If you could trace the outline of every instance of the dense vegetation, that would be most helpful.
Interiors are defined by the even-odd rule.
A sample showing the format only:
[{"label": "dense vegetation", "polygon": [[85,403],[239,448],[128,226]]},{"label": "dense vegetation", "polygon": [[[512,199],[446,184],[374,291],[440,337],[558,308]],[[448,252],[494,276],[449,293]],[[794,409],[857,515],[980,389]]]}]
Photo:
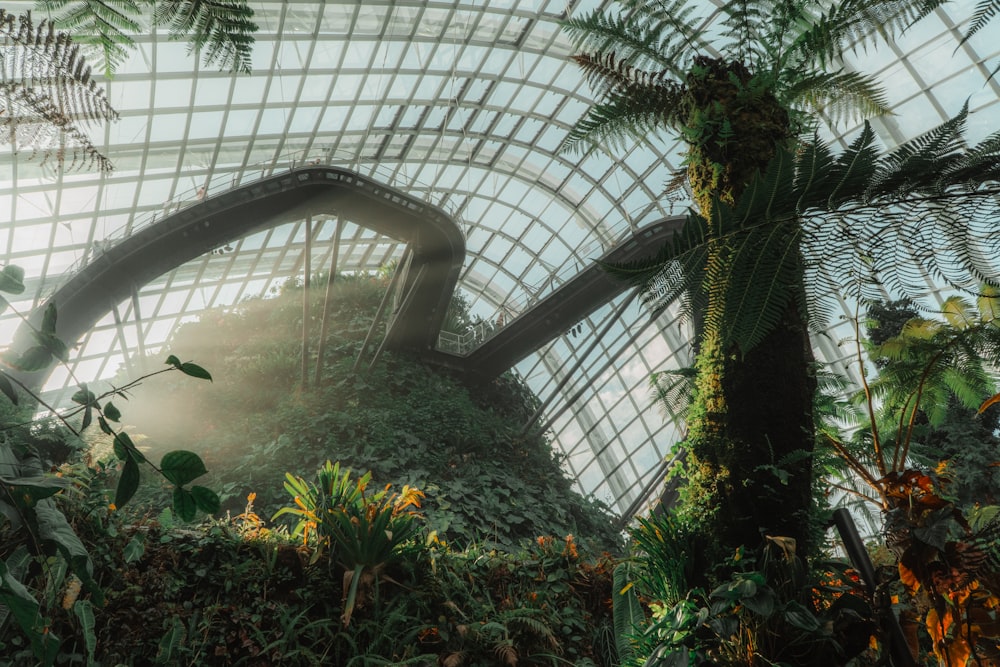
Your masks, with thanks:
[{"label": "dense vegetation", "polygon": [[[609,514],[574,491],[544,436],[518,437],[518,433],[537,405],[537,399],[512,375],[472,388],[410,359],[385,354],[370,368],[366,357],[356,371],[352,370],[386,284],[382,278],[338,276],[319,383],[315,382],[315,361],[325,289],[312,289],[309,328],[312,342],[306,386],[301,386],[302,286],[290,283],[271,298],[248,300],[229,312],[210,312],[180,329],[169,347],[180,357],[203,360],[215,369],[215,383],[195,385],[167,376],[154,378],[129,402],[128,415],[143,435],[140,445],[156,459],[161,448],[181,448],[201,454],[212,473],[210,485],[221,491],[230,509],[240,508],[250,492],[256,493],[258,513],[268,518],[289,499],[282,486],[287,472],[308,477],[329,459],[361,473],[369,471],[379,484],[409,485],[423,490],[428,529],[457,544],[488,543],[508,548],[543,534],[572,535],[601,549],[613,549],[617,541]],[[463,303],[458,301],[449,316],[450,327],[459,328],[471,324]]]},{"label": "dense vegetation", "polygon": [[[149,371],[138,384],[120,385],[111,396],[127,413],[83,389],[74,397],[79,407],[61,419],[34,421],[25,407],[5,402],[0,467],[0,664],[366,665],[395,664],[495,665],[544,664],[612,665],[617,660],[610,601],[613,558],[592,549],[619,545],[609,514],[575,494],[544,438],[520,440],[513,437],[537,405],[532,395],[511,376],[472,390],[413,361],[387,356],[356,374],[351,369],[386,283],[378,277],[339,277],[326,359],[318,382],[310,364],[308,387],[299,376],[303,288],[291,283],[270,298],[247,301],[229,313],[214,312],[183,328],[174,342],[180,354],[195,354],[215,368],[214,383],[191,381],[210,378],[204,367],[169,356],[166,372]],[[198,486],[185,488],[194,478],[227,496],[231,513],[186,526],[179,518]],[[470,320],[460,300],[448,318],[459,329]],[[56,340],[41,336],[47,360],[62,349]],[[321,309],[316,307],[308,331],[317,335]],[[133,492],[141,465],[145,483]],[[190,511],[215,507],[201,500]],[[205,477],[202,457],[214,471]],[[7,355],[8,364],[29,360]]]}]

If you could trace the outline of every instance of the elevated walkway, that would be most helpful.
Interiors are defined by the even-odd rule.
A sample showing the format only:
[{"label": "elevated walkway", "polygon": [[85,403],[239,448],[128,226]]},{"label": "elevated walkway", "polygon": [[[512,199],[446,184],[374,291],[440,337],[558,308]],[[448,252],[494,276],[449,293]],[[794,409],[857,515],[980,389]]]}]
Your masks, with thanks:
[{"label": "elevated walkway", "polygon": [[[406,243],[410,260],[397,267],[398,298],[382,345],[383,349],[408,352],[474,381],[494,378],[562,333],[628,287],[612,279],[595,263],[508,322],[491,322],[490,337],[479,336],[472,348],[460,354],[438,350],[439,332],[465,258],[465,239],[457,223],[440,208],[351,171],[327,166],[309,165],[234,188],[167,215],[115,243],[106,246],[55,290],[46,303],[57,305],[57,335],[71,346],[119,303],[129,298],[136,290],[182,264],[253,233],[310,215],[341,215],[352,222]],[[607,261],[626,261],[654,253],[684,222],[679,216],[647,226],[600,259]],[[40,388],[49,374],[46,370],[25,378],[30,385]],[[14,340],[30,340],[30,330],[23,324]]]}]

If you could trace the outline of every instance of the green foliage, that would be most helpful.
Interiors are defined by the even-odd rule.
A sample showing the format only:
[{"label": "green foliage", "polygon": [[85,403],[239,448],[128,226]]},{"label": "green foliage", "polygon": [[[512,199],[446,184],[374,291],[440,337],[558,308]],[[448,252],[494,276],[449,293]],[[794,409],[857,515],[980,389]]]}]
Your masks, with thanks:
[{"label": "green foliage", "polygon": [[[616,143],[629,135],[645,142],[649,136],[665,129],[687,131],[686,141],[697,146],[706,135],[698,131],[703,123],[693,117],[707,107],[691,94],[691,74],[697,74],[708,53],[727,62],[737,62],[755,72],[751,89],[772,91],[785,109],[827,113],[835,121],[857,115],[878,115],[888,111],[883,95],[870,77],[828,68],[847,51],[866,47],[876,36],[898,31],[919,14],[910,2],[875,0],[839,3],[833,6],[811,0],[784,2],[761,0],[724,4],[721,8],[721,34],[711,36],[711,52],[705,28],[707,16],[697,13],[700,7],[690,0],[672,0],[662,3],[622,0],[614,10],[601,9],[566,21],[564,25],[582,54],[575,57],[601,98],[567,136],[565,148],[608,140]],[[727,133],[711,132],[712,136],[744,134],[733,129]],[[807,116],[799,115],[802,126],[812,126]]]},{"label": "green foliage", "polygon": [[[336,276],[321,384],[300,388],[302,305],[301,287],[290,284],[272,298],[248,300],[228,312],[205,313],[199,322],[182,326],[170,348],[227,369],[211,386],[172,383],[156,377],[143,395],[131,398],[128,415],[143,426],[144,445],[156,453],[164,442],[200,454],[212,472],[206,485],[223,491],[224,501],[239,503],[253,491],[261,514],[270,515],[286,504],[284,471],[300,472],[321,468],[328,459],[392,485],[418,487],[428,495],[423,505],[428,530],[436,530],[445,540],[466,544],[487,540],[510,549],[538,535],[571,533],[602,548],[613,548],[619,539],[608,515],[597,503],[578,497],[544,437],[521,439],[516,436],[538,406],[536,397],[517,379],[507,376],[485,386],[469,388],[412,360],[384,354],[372,368],[354,371],[355,359],[386,285],[379,277]],[[309,333],[319,336],[321,308],[312,306]],[[471,320],[458,303],[450,319],[460,325]],[[310,294],[317,306],[324,297],[325,284],[320,279]],[[146,491],[137,506],[162,504]],[[178,412],[188,416],[184,421],[172,417]]]},{"label": "green foliage", "polygon": [[[115,430],[108,421],[118,421],[122,415],[109,399],[123,394],[145,377],[97,396],[84,383],[72,398],[77,407],[59,413],[27,389],[15,375],[0,369],[9,403],[0,403],[0,545],[0,632],[9,615],[30,642],[30,654],[42,665],[54,664],[61,640],[50,628],[57,605],[56,592],[64,585],[76,587],[74,593],[63,598],[62,610],[74,609],[75,622],[83,634],[84,648],[92,659],[94,652],[94,614],[89,602],[76,606],[75,597],[83,589],[98,605],[103,603],[103,594],[95,578],[93,558],[59,504],[69,494],[79,492],[93,473],[74,472],[70,466],[78,461],[81,435],[92,424],[95,413],[101,432],[112,440],[114,454],[122,463],[114,500],[123,506],[135,494],[140,478],[139,465],[148,462],[124,430]],[[33,336],[36,344],[20,354],[10,350],[3,356],[7,366],[17,370],[37,370],[66,359],[67,345],[56,337],[57,312],[49,303]],[[199,457],[189,452],[174,452],[165,457],[164,466],[156,471],[172,480],[180,494],[192,493],[181,487],[206,471]],[[23,288],[23,272],[13,267],[5,268],[0,286],[17,292]],[[203,488],[193,496],[201,509],[215,511],[220,507],[216,493]],[[32,405],[25,405],[14,385],[26,394],[30,404],[40,403],[50,412],[46,419],[31,415]],[[181,501],[179,514],[190,519],[195,515]],[[195,366],[196,371],[186,373],[200,378],[205,370]],[[174,367],[166,370],[186,370]]]},{"label": "green foliage", "polygon": [[200,51],[205,65],[215,65],[224,70],[249,73],[251,50],[258,27],[253,21],[254,12],[244,0],[168,0],[155,3],[151,0],[39,0],[39,5],[56,18],[56,23],[65,30],[72,32],[76,40],[97,46],[103,55],[104,69],[110,75],[136,46],[132,36],[148,29],[149,18],[154,25],[166,26],[172,39],[187,38],[191,51]]},{"label": "green foliage", "polygon": [[[810,572],[795,554],[795,544],[786,538],[770,538],[757,553],[739,550],[733,558],[718,564],[707,562],[683,525],[666,516],[642,521],[633,534],[637,549],[637,572],[633,581],[641,597],[649,601],[653,623],[632,635],[635,653],[628,665],[678,666],[683,665],[800,665],[813,667],[842,665],[865,649],[875,628],[873,612],[861,589],[844,565],[825,562],[819,572]],[[695,580],[707,581],[706,573],[716,568],[724,574],[710,589],[694,584]]]}]

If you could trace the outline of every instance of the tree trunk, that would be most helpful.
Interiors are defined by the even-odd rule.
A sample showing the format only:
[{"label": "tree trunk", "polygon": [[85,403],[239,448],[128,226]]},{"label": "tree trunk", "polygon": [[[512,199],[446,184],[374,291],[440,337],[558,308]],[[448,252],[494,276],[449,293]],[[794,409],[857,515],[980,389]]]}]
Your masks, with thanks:
[{"label": "tree trunk", "polygon": [[[731,556],[739,546],[757,547],[763,534],[796,538],[802,554],[809,543],[808,513],[811,507],[811,454],[814,446],[812,352],[801,298],[802,283],[788,287],[796,292],[778,326],[753,348],[742,351],[711,323],[726,309],[724,285],[705,285],[707,310],[697,328],[701,331],[695,395],[689,416],[685,475],[688,481],[678,513],[699,528],[706,558],[714,560]],[[735,202],[756,172],[763,171],[778,149],[792,135],[788,113],[767,90],[755,90],[749,72],[740,64],[702,58],[686,80],[692,109],[687,136],[697,139],[689,143],[688,172],[695,198],[703,216],[710,221],[714,201]],[[717,235],[710,243],[708,260],[724,267],[732,266],[729,241]]]}]

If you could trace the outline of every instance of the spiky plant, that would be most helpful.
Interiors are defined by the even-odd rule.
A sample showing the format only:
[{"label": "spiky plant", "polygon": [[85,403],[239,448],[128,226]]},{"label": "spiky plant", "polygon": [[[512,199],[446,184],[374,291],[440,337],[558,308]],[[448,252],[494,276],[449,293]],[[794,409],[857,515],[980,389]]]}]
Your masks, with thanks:
[{"label": "spiky plant", "polygon": [[755,177],[780,155],[791,152],[821,114],[832,120],[885,113],[888,105],[872,78],[832,67],[848,50],[864,47],[873,36],[904,28],[918,11],[900,0],[846,0],[832,5],[811,0],[748,0],[724,3],[714,24],[695,12],[703,5],[689,0],[623,0],[613,12],[598,11],[565,23],[582,54],[574,56],[601,97],[567,137],[565,147],[571,148],[673,132],[687,144],[686,175],[698,212],[679,240],[689,261],[678,264],[665,259],[644,283],[649,293],[686,297],[694,314],[699,347],[694,401],[689,412],[686,469],[688,502],[680,509],[687,519],[713,534],[719,557],[742,545],[757,546],[762,531],[807,543],[811,488],[814,383],[803,284],[806,268],[799,249],[800,231],[793,225],[767,224],[766,232],[755,236],[758,260],[781,268],[768,286],[775,309],[748,330],[732,330],[732,315],[754,303],[736,271],[754,267],[741,255],[721,208],[735,206]]},{"label": "spiky plant", "polygon": [[29,13],[18,17],[0,9],[0,120],[0,143],[10,143],[15,152],[29,150],[35,155],[41,155],[43,162],[53,158],[62,168],[69,156],[71,167],[95,166],[101,171],[111,171],[112,164],[93,144],[79,125],[97,121],[110,121],[118,118],[91,73],[77,46],[66,33],[56,31],[52,23],[44,20],[34,24]]},{"label": "spiky plant", "polygon": [[246,0],[39,0],[39,6],[52,16],[60,28],[70,31],[78,41],[96,45],[102,54],[105,71],[110,74],[121,64],[135,46],[133,36],[147,29],[148,24],[167,28],[170,39],[187,39],[192,50],[200,51],[204,65],[213,65],[228,71],[249,73],[251,69],[251,53],[257,26],[253,19],[254,13]]}]

